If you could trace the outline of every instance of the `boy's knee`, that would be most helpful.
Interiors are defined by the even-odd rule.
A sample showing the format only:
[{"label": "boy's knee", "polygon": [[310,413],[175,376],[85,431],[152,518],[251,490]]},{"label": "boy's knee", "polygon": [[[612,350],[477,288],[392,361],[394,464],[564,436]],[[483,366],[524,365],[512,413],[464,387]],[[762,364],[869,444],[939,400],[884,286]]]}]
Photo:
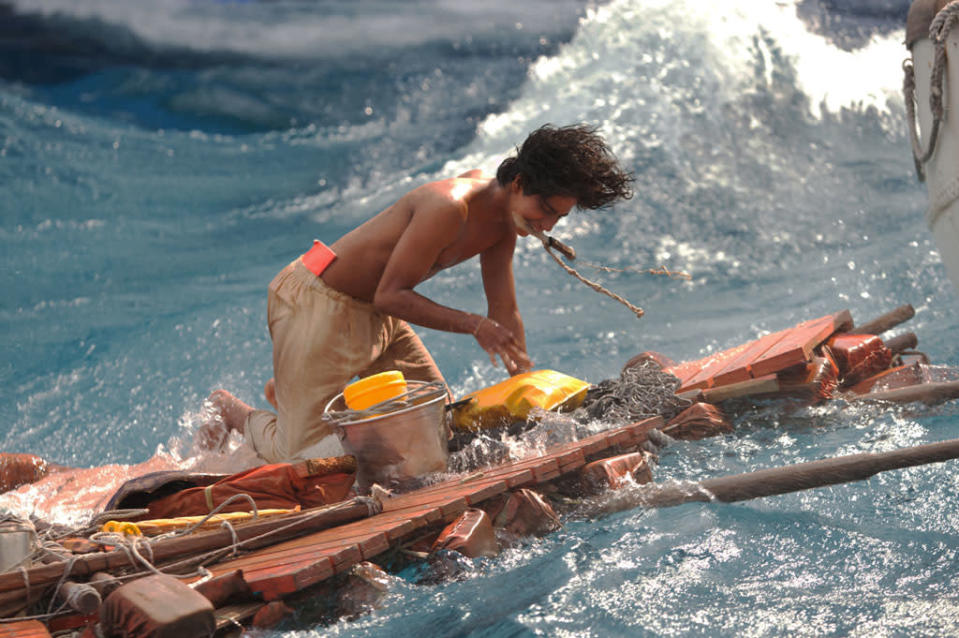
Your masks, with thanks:
[{"label": "boy's knee", "polygon": [[276,399],[275,378],[271,378],[265,385],[264,390],[264,394],[267,401],[273,406],[275,410],[279,409]]}]

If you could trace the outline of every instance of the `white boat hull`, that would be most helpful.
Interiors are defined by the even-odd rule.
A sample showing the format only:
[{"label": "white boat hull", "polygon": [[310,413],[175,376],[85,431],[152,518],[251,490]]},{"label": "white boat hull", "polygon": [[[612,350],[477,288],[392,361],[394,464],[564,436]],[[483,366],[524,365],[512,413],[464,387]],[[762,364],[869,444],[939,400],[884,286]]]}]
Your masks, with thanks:
[{"label": "white boat hull", "polygon": [[[929,208],[926,215],[926,220],[947,272],[955,288],[959,291],[959,25],[953,27],[946,42],[947,56],[943,101],[945,113],[933,154],[924,166],[929,196]],[[928,37],[916,41],[911,47],[915,77],[916,110],[919,127],[920,146],[924,150],[928,148],[933,124],[933,115],[929,102],[935,47]]]}]

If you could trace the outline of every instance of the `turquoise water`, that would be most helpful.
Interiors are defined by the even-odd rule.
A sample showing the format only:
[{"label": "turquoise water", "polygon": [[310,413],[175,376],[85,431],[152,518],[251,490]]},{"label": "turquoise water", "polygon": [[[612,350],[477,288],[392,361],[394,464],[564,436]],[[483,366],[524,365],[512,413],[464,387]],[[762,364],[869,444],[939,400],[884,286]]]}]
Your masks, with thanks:
[{"label": "turquoise water", "polygon": [[[492,168],[530,130],[543,123],[596,123],[637,179],[637,197],[608,211],[574,214],[555,231],[587,261],[621,267],[665,266],[690,272],[690,283],[635,273],[585,272],[646,309],[643,320],[567,277],[535,243],[520,243],[514,263],[530,353],[536,364],[596,382],[615,375],[632,354],[653,349],[678,360],[696,358],[817,316],[848,308],[860,323],[905,302],[918,309],[908,326],[935,363],[959,366],[959,303],[924,226],[925,188],[914,179],[900,96],[904,2],[661,2],[657,1],[484,3],[481,8],[445,2],[258,2],[9,0],[0,6],[0,237],[2,253],[0,450],[36,453],[69,466],[140,462],[191,433],[190,422],[207,393],[221,386],[262,407],[261,386],[271,374],[264,291],[273,274],[317,238],[332,241],[418,183],[473,167]],[[481,562],[461,581],[430,585],[398,583],[382,609],[356,621],[283,630],[283,634],[382,635],[945,635],[959,632],[957,475],[955,462],[882,475],[865,482],[733,505],[693,504],[660,511],[631,510],[598,520],[571,519],[561,532]],[[736,434],[663,449],[656,480],[703,478],[862,451],[880,451],[959,436],[959,410],[954,403],[932,408],[857,406],[837,402],[813,408],[767,405],[736,415]],[[504,378],[469,336],[420,331],[456,392],[465,393]],[[443,304],[482,313],[484,304],[477,265],[470,262],[436,276],[422,290]]]}]

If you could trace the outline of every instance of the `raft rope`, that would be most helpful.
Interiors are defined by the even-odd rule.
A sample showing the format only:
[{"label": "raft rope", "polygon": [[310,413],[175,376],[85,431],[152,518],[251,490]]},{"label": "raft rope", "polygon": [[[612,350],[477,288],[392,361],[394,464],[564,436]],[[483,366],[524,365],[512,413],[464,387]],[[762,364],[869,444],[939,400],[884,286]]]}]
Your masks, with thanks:
[{"label": "raft rope", "polygon": [[934,154],[941,124],[944,119],[943,95],[944,91],[943,86],[947,61],[946,42],[952,27],[959,19],[959,0],[953,0],[936,14],[930,24],[929,37],[935,48],[933,68],[931,72],[929,101],[933,119],[927,151],[923,152],[916,124],[915,69],[911,59],[906,59],[902,66],[904,72],[903,91],[914,161],[918,180],[923,183],[926,179],[924,166]]},{"label": "raft rope", "polygon": [[[318,510],[311,515],[298,517],[288,524],[240,542],[235,531],[227,520],[223,522],[230,530],[233,541],[230,545],[184,559],[167,565],[161,570],[152,564],[153,554],[151,543],[161,539],[185,534],[184,529],[148,539],[141,536],[129,536],[121,534],[98,532],[89,537],[91,541],[120,548],[126,555],[131,564],[135,566],[138,562],[147,568],[128,575],[116,577],[120,580],[128,580],[140,576],[143,572],[166,573],[179,578],[189,578],[199,575],[207,578],[210,572],[201,565],[192,573],[182,574],[170,574],[174,569],[199,561],[203,563],[212,562],[219,559],[227,549],[234,557],[238,549],[246,545],[279,533],[324,514],[342,505],[335,504]],[[53,591],[47,613],[33,616],[21,616],[10,618],[0,618],[0,624],[30,620],[46,620],[60,614],[70,601],[65,601],[55,610],[51,609],[64,583],[70,576],[77,557],[75,556],[68,561],[61,577]],[[351,504],[358,502],[366,505],[369,517],[382,512],[382,504],[374,498],[358,496],[351,500]],[[24,581],[27,600],[25,607],[29,607],[31,590],[29,575],[26,569],[20,568],[20,572]],[[141,544],[146,547],[150,556],[150,560],[142,556],[136,547]],[[220,507],[236,497],[252,498],[245,494],[238,494],[225,501]],[[213,515],[217,512],[211,512],[206,519]]]}]

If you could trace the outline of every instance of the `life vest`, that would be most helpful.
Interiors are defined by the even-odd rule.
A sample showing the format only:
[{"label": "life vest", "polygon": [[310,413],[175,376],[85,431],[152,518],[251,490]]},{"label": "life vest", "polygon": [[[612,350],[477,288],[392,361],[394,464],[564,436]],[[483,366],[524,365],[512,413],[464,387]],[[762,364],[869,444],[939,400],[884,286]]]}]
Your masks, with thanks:
[{"label": "life vest", "polygon": [[[111,500],[112,508],[141,507],[149,510],[140,519],[150,519],[205,515],[234,495],[245,494],[252,498],[258,509],[292,509],[296,507],[308,508],[335,503],[347,498],[353,485],[357,468],[354,456],[347,455],[325,459],[312,459],[295,463],[280,463],[261,466],[234,475],[218,476],[204,475],[193,477],[172,473],[158,484],[146,488],[142,479],[131,481],[140,489],[132,489],[125,484]],[[220,512],[251,511],[251,505],[247,499],[236,499],[225,506]],[[189,486],[190,479],[196,480]]]}]

